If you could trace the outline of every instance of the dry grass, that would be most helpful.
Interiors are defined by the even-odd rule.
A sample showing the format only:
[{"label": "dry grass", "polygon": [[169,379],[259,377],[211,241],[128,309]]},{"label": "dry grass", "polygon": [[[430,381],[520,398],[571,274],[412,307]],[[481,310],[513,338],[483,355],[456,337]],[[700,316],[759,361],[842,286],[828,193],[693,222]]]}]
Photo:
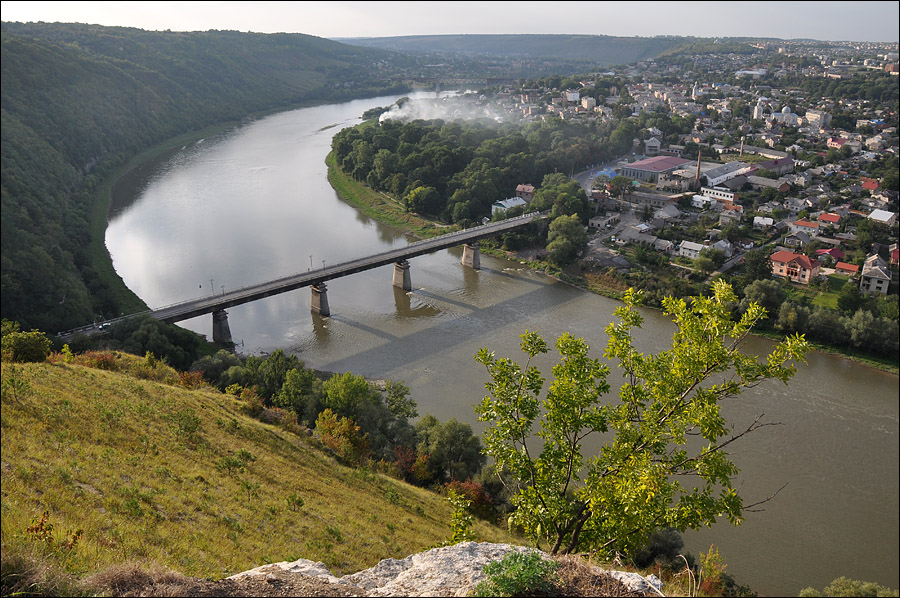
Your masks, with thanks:
[{"label": "dry grass", "polygon": [[[3,379],[18,378],[28,389],[15,399],[4,392],[0,422],[2,430],[2,539],[4,551],[27,552],[37,548],[68,572],[82,577],[121,562],[154,562],[192,576],[219,578],[270,562],[304,558],[324,562],[337,576],[370,567],[385,557],[401,558],[438,544],[450,536],[450,506],[441,496],[381,475],[340,465],[312,440],[252,419],[242,413],[240,400],[211,390],[191,390],[147,379],[63,363],[2,365]],[[516,542],[505,530],[477,521],[476,534],[480,541]],[[47,510],[50,542],[27,531]],[[243,451],[256,457],[238,468],[222,466]],[[65,547],[78,530],[84,531],[74,548]],[[288,500],[292,495],[303,499],[302,506]]]}]

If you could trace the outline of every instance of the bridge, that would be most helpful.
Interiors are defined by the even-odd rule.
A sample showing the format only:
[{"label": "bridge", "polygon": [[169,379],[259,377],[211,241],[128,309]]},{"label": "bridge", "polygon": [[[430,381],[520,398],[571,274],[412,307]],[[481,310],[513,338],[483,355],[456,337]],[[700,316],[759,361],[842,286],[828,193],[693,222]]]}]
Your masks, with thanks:
[{"label": "bridge", "polygon": [[464,246],[461,264],[476,269],[480,268],[479,240],[523,227],[542,215],[536,212],[467,229],[412,243],[404,247],[318,269],[291,275],[216,295],[190,300],[110,321],[100,326],[85,326],[59,335],[70,336],[75,333],[91,334],[102,331],[103,327],[120,320],[145,314],[163,322],[172,323],[211,313],[213,317],[213,340],[217,343],[232,343],[226,309],[307,286],[311,287],[311,311],[326,316],[330,315],[327,297],[327,281],[394,263],[393,285],[407,291],[412,290],[409,259],[440,250],[460,245]]}]

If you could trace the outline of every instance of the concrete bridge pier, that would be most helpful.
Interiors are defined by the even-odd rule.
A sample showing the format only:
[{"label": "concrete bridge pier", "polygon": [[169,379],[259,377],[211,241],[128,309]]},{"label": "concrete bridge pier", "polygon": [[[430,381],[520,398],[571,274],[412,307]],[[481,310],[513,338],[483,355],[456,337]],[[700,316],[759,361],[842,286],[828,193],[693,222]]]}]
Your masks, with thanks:
[{"label": "concrete bridge pier", "polygon": [[470,244],[464,244],[463,249],[463,253],[461,261],[462,265],[469,267],[476,270],[480,269],[480,246],[478,242]]},{"label": "concrete bridge pier", "polygon": [[227,312],[224,310],[219,310],[212,313],[213,319],[213,342],[219,344],[233,344],[233,342],[227,317]]},{"label": "concrete bridge pier", "polygon": [[327,288],[325,283],[321,283],[317,285],[311,285],[311,311],[319,314],[324,317],[330,316],[330,311],[327,296]]},{"label": "concrete bridge pier", "polygon": [[412,290],[410,272],[410,263],[406,260],[395,262],[393,276],[393,286],[408,292]]}]

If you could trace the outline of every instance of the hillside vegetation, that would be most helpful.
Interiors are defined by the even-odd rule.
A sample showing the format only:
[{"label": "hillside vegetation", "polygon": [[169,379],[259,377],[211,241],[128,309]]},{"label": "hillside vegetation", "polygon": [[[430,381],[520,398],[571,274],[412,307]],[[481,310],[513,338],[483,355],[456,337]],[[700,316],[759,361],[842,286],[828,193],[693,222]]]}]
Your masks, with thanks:
[{"label": "hillside vegetation", "polygon": [[255,34],[224,31],[181,33],[86,25],[2,23],[2,169],[0,175],[2,198],[2,315],[29,328],[58,331],[141,308],[140,301],[126,291],[113,270],[103,242],[108,189],[101,187],[114,172],[139,152],[178,135],[241,120],[247,116],[296,106],[406,91],[387,66],[390,52],[360,48],[301,34]]},{"label": "hillside vegetation", "polygon": [[[388,557],[401,558],[439,544],[450,537],[451,505],[440,495],[367,470],[346,467],[324,450],[315,438],[296,434],[246,416],[239,399],[207,388],[185,389],[185,377],[153,360],[118,354],[119,366],[133,374],[85,367],[58,357],[46,363],[2,364],[2,540],[4,553],[37,552],[79,577],[125,561],[153,562],[190,575],[218,578],[270,562],[303,558],[323,562],[338,575],[367,568]],[[480,541],[509,542],[513,539],[503,530],[476,519],[473,530]]]},{"label": "hillside vegetation", "polygon": [[513,34],[509,35],[430,35],[348,39],[342,40],[349,44],[414,53],[434,53],[545,58],[589,61],[596,65],[608,65],[625,64],[657,57],[685,45],[685,39],[672,37],[618,37],[598,35],[569,35]]}]

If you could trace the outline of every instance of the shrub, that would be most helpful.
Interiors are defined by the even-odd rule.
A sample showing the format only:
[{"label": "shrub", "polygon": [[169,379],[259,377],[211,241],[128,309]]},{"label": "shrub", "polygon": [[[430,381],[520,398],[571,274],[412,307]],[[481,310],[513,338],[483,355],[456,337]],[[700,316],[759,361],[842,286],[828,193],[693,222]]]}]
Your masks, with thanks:
[{"label": "shrub", "polygon": [[799,596],[808,598],[821,596],[830,597],[894,597],[898,596],[898,590],[892,590],[887,587],[879,585],[873,582],[869,582],[857,580],[852,580],[843,576],[836,579],[820,593],[813,588],[809,587],[800,591]]},{"label": "shrub", "polygon": [[474,592],[475,596],[497,597],[506,596],[528,596],[553,595],[557,589],[558,579],[558,562],[544,560],[538,552],[530,551],[528,552],[512,552],[501,560],[484,565],[483,572],[487,579],[478,584]]},{"label": "shrub", "polygon": [[360,427],[354,423],[351,419],[339,416],[330,409],[325,409],[316,420],[316,428],[323,444],[332,450],[342,459],[354,465],[361,465],[369,458],[369,447],[367,435],[360,433]]},{"label": "shrub", "polygon": [[263,400],[255,390],[250,388],[243,388],[240,393],[240,398],[244,403],[241,408],[246,413],[252,417],[257,418],[263,413],[264,409]]},{"label": "shrub", "polygon": [[447,499],[453,508],[450,522],[452,533],[450,538],[444,545],[454,545],[461,542],[470,541],[474,540],[474,533],[471,528],[473,523],[473,516],[468,512],[471,505],[471,501],[463,495],[458,493],[454,489],[449,489]]},{"label": "shrub", "polygon": [[2,336],[2,360],[14,362],[44,362],[51,352],[51,341],[45,334],[36,330],[29,332],[10,332]]},{"label": "shrub", "polygon": [[684,546],[683,539],[677,530],[670,528],[656,530],[649,538],[646,544],[636,551],[631,558],[635,566],[642,569],[647,568],[656,563],[671,569],[677,568],[681,563],[676,561]]},{"label": "shrub", "polygon": [[493,502],[481,483],[474,481],[469,477],[465,482],[456,480],[452,480],[445,485],[445,489],[449,492],[455,492],[470,501],[470,511],[477,516],[483,519],[489,519],[494,513]]}]

